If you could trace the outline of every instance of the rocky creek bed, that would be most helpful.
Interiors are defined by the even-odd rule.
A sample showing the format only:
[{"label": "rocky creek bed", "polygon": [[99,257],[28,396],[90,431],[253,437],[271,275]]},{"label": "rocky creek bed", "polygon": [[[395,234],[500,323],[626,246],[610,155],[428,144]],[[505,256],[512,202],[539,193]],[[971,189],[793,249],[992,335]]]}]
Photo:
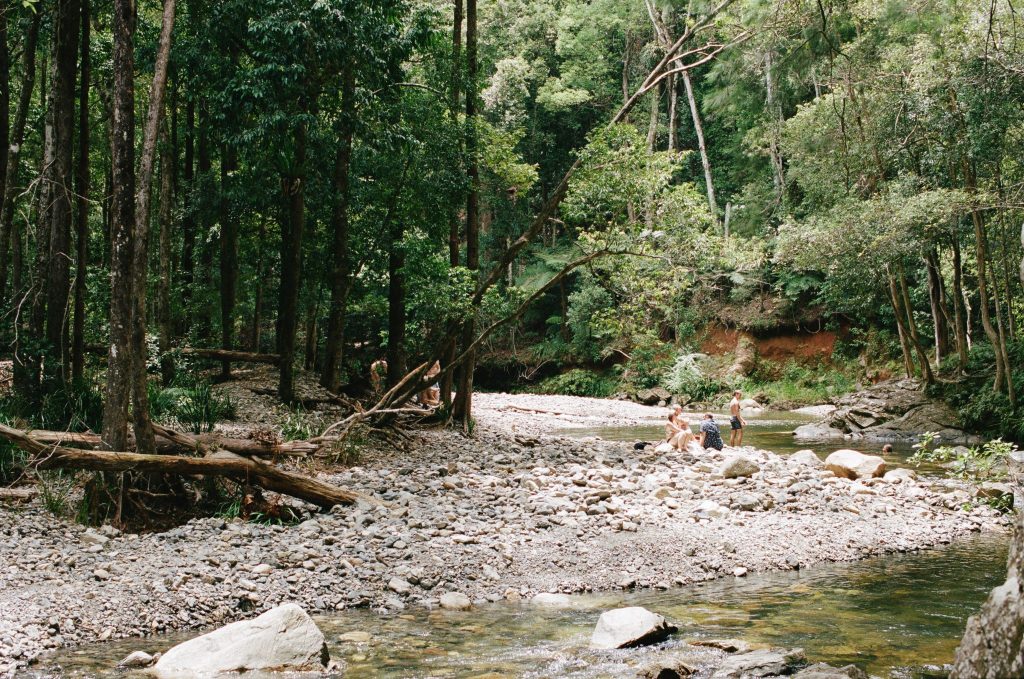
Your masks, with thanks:
[{"label": "rocky creek bed", "polygon": [[[634,404],[562,397],[480,395],[474,437],[446,431],[420,432],[407,452],[380,447],[365,451],[360,466],[325,470],[323,478],[376,497],[382,506],[337,507],[294,526],[262,525],[215,517],[198,519],[163,533],[124,534],[112,528],[89,529],[46,513],[40,506],[0,507],[0,676],[12,676],[46,651],[64,646],[210,626],[253,615],[284,602],[297,602],[313,613],[357,607],[396,611],[412,606],[457,608],[482,602],[525,599],[541,592],[577,592],[669,587],[762,571],[801,568],[823,561],[845,561],[944,544],[976,532],[1005,530],[1009,520],[986,506],[972,504],[970,490],[959,483],[899,475],[888,479],[849,480],[837,477],[804,455],[790,459],[749,447],[696,457],[636,451],[628,443],[573,439],[548,433],[576,421],[585,426],[596,419],[615,424],[648,419],[661,411]],[[724,478],[721,468],[739,454],[757,468],[748,476]]]}]

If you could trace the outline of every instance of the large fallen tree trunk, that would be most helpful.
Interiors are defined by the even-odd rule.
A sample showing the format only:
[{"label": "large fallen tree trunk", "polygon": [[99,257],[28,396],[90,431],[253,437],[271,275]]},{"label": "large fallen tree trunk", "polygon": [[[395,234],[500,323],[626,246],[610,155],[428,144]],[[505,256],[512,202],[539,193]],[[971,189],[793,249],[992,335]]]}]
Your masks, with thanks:
[{"label": "large fallen tree trunk", "polygon": [[241,479],[269,490],[285,494],[328,508],[338,504],[351,504],[359,500],[375,502],[362,494],[344,489],[292,472],[279,469],[263,462],[225,451],[218,451],[203,457],[194,457],[85,450],[46,444],[36,440],[25,432],[0,424],[0,437],[34,455],[28,465],[40,469],[63,468],[119,472],[130,471],[153,472],[190,475],[217,475]]},{"label": "large fallen tree trunk", "polygon": [[[248,457],[264,457],[287,456],[304,457],[314,454],[322,447],[318,444],[306,441],[294,441],[275,443],[270,443],[248,439],[224,437],[217,434],[206,434],[192,437],[156,426],[158,438],[157,449],[161,454],[176,454],[192,451],[212,451],[220,449]],[[26,431],[29,437],[41,443],[62,445],[70,447],[98,449],[103,447],[102,437],[98,434],[39,430]]]},{"label": "large fallen tree trunk", "polygon": [[[172,351],[184,356],[220,361],[279,364],[280,360],[280,354],[250,352],[231,350],[188,347],[181,347]],[[91,344],[84,347],[88,353],[100,356],[107,356],[109,348],[105,345]]]}]

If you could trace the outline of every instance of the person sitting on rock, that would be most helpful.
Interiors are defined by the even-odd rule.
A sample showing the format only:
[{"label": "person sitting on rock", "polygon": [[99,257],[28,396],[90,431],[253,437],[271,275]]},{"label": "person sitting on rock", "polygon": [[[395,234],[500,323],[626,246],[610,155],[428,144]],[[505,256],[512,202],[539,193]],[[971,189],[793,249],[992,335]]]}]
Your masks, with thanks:
[{"label": "person sitting on rock", "polygon": [[665,429],[665,441],[671,443],[681,431],[679,421],[682,420],[682,406],[677,404],[673,406],[669,414]]},{"label": "person sitting on rock", "polygon": [[[419,393],[419,402],[423,405],[429,407],[437,407],[440,403],[440,383],[434,382],[431,386]],[[439,361],[435,361],[424,377],[424,381],[437,377],[441,371],[441,367]]]},{"label": "person sitting on rock", "polygon": [[706,413],[700,426],[699,443],[706,449],[712,448],[719,451],[723,449],[724,445],[719,428],[712,413]]}]

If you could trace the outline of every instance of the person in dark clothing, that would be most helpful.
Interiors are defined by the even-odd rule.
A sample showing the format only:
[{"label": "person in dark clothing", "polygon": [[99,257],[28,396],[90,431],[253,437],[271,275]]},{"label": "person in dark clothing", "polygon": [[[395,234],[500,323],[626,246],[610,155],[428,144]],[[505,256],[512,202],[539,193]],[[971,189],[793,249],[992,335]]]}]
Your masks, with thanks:
[{"label": "person in dark clothing", "polygon": [[705,448],[712,448],[721,451],[724,445],[718,425],[714,420],[714,415],[710,413],[706,413],[700,427],[700,443]]}]

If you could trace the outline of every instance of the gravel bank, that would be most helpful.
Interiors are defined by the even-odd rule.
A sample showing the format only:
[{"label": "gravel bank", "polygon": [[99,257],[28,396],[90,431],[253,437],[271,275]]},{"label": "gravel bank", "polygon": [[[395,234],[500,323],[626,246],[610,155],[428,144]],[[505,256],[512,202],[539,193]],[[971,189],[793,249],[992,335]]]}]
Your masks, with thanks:
[{"label": "gravel bank", "polygon": [[[607,425],[659,418],[661,411],[635,404],[560,397],[479,395],[475,437],[437,431],[419,434],[409,452],[368,450],[360,466],[324,474],[324,478],[378,497],[386,506],[338,508],[295,526],[266,526],[214,518],[199,520],[160,534],[122,534],[108,526],[95,531],[52,516],[36,505],[0,508],[0,676],[11,676],[42,652],[61,646],[219,624],[292,600],[315,612],[361,606],[392,610],[412,605],[436,606],[445,592],[462,592],[474,601],[526,598],[545,591],[577,592],[628,587],[669,587],[752,571],[796,568],[826,560],[848,560],[945,543],[972,532],[1005,529],[1006,520],[985,506],[963,510],[970,492],[958,483],[926,481],[848,481],[814,466],[748,448],[698,458],[637,452],[628,444],[550,436],[547,432],[596,418]],[[725,458],[741,452],[760,468],[753,476],[725,479],[718,471]]]}]

